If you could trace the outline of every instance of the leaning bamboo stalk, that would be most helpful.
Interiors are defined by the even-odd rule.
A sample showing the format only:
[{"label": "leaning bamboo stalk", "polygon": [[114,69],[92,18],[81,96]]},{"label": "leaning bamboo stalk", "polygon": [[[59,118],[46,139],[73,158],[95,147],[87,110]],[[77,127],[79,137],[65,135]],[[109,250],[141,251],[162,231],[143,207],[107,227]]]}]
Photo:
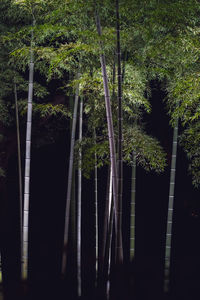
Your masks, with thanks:
[{"label": "leaning bamboo stalk", "polygon": [[132,167],[131,184],[131,204],[130,212],[131,210],[130,219],[130,260],[132,261],[134,257],[135,253],[135,204],[136,186],[136,156],[134,152],[133,153],[133,163]]},{"label": "leaning bamboo stalk", "polygon": [[[23,246],[22,275],[24,279],[26,279],[28,274],[28,234],[29,212],[29,208],[30,186],[30,173],[31,151],[31,139],[32,117],[32,110],[33,88],[33,84],[34,68],[33,45],[33,29],[32,27],[31,40],[30,54],[29,75],[28,100],[27,116],[26,139],[25,165],[24,194],[24,199],[23,222]],[[35,24],[35,19],[33,19],[33,28]]]},{"label": "leaning bamboo stalk", "polygon": [[[14,82],[14,92],[15,104],[16,122],[17,140],[17,146],[18,164],[18,171],[19,189],[19,199],[20,217],[20,253],[22,254],[23,249],[23,245],[22,240],[23,232],[22,223],[23,225],[22,218],[23,200],[22,181],[22,177],[21,158],[21,153],[20,138],[20,134],[19,119],[18,106],[17,91],[16,82]],[[22,270],[21,271],[22,273]]]},{"label": "leaning bamboo stalk", "polygon": [[[79,153],[79,158],[78,177],[78,196],[77,215],[77,273],[78,291],[78,296],[81,297],[81,208],[82,188],[82,151],[80,146]],[[81,96],[80,101],[79,120],[79,141],[81,144],[82,140],[82,133],[83,113],[83,100]]]},{"label": "leaning bamboo stalk", "polygon": [[[68,249],[67,248],[68,241],[69,221],[70,204],[71,198],[72,178],[73,171],[74,153],[75,135],[77,119],[77,113],[79,94],[79,83],[77,83],[75,95],[74,108],[73,114],[72,129],[71,139],[70,152],[69,163],[68,174],[67,193],[66,202],[65,217],[64,236],[64,248]],[[62,262],[62,274],[64,275],[66,267],[66,265],[67,251],[63,251]],[[80,76],[80,72],[78,71],[77,78],[79,81]]]},{"label": "leaning bamboo stalk", "polygon": [[111,266],[112,248],[112,242],[113,230],[114,212],[113,194],[112,191],[112,171],[111,169],[110,176],[109,195],[109,210],[108,227],[107,246],[106,250],[105,261],[105,270],[106,274],[105,275],[107,279],[106,292],[107,300],[109,300],[110,296],[110,278]]},{"label": "leaning bamboo stalk", "polygon": [[108,168],[107,182],[106,193],[106,197],[104,213],[103,228],[103,232],[100,255],[99,256],[99,260],[100,264],[99,267],[99,271],[102,275],[104,266],[105,261],[106,243],[108,230],[110,207],[110,200],[109,202],[110,196],[110,184],[112,187],[112,182],[111,169],[109,166]]},{"label": "leaning bamboo stalk", "polygon": [[[117,178],[118,180],[117,171],[116,155],[115,146],[115,142],[113,125],[110,98],[110,94],[109,90],[107,73],[106,68],[106,64],[105,57],[103,53],[100,53],[100,58],[102,73],[104,89],[105,99],[106,112],[108,131],[109,140],[110,156],[112,172],[113,195],[114,200],[115,222],[116,234],[119,234],[120,230],[119,225],[119,221],[118,221],[121,213],[119,210],[118,201],[118,197]],[[122,246],[122,240],[118,239],[119,244],[116,247],[116,248],[118,252],[116,256],[118,260],[116,263],[121,263],[123,259]],[[97,10],[96,12],[96,18],[97,32],[101,38],[102,34],[99,16]],[[102,52],[102,44],[100,44],[101,50]]]},{"label": "leaning bamboo stalk", "polygon": [[170,268],[171,252],[172,232],[173,211],[174,201],[175,180],[176,168],[177,150],[178,130],[178,118],[177,120],[174,127],[173,134],[172,157],[171,164],[170,179],[169,196],[168,209],[167,222],[166,239],[165,252],[164,273],[164,292],[169,292],[170,288]]}]

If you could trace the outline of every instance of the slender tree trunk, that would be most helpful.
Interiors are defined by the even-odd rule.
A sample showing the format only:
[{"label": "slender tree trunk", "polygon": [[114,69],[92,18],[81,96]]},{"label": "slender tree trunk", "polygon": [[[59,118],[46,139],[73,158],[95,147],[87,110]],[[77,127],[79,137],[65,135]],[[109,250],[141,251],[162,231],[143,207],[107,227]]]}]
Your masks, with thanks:
[{"label": "slender tree trunk", "polygon": [[[22,177],[21,158],[21,151],[20,140],[20,136],[19,117],[18,108],[17,89],[16,84],[14,81],[14,92],[15,104],[16,122],[17,140],[17,145],[18,163],[18,167],[19,193],[19,199],[20,217],[20,252],[22,256],[23,245],[22,238],[23,234],[23,230],[22,225],[23,224],[22,219],[23,201],[22,181]],[[22,269],[21,272],[22,274]]]},{"label": "slender tree trunk", "polygon": [[169,197],[168,210],[167,223],[166,238],[165,255],[164,276],[164,292],[169,292],[170,288],[169,283],[170,285],[170,269],[171,251],[172,231],[173,211],[174,199],[175,179],[176,165],[177,149],[178,129],[178,118],[177,120],[174,128],[173,135],[172,158],[171,165],[170,180]]},{"label": "slender tree trunk", "polygon": [[109,204],[110,194],[110,185],[112,189],[112,184],[111,167],[108,167],[107,181],[106,192],[106,196],[104,212],[103,218],[102,239],[100,242],[99,252],[98,269],[98,294],[101,298],[100,299],[104,298],[106,294],[106,286],[108,274],[108,271],[104,271],[106,270],[106,266],[108,266],[108,262],[106,262],[106,257],[108,237],[109,218],[110,202]]},{"label": "slender tree trunk", "polygon": [[[101,64],[103,81],[104,87],[105,99],[106,111],[108,130],[109,141],[110,155],[111,164],[112,172],[113,195],[114,200],[115,216],[115,222],[116,234],[120,234],[119,221],[121,212],[119,210],[118,203],[117,190],[118,192],[117,185],[117,177],[118,179],[117,172],[116,156],[115,145],[114,132],[113,125],[112,116],[110,100],[110,96],[108,84],[108,79],[106,69],[106,63],[104,54],[102,53],[100,56],[100,60]],[[123,259],[121,250],[122,248],[122,242],[119,237],[118,241],[119,243],[116,248],[118,252],[116,256],[118,260],[116,263],[121,263]],[[102,34],[99,16],[97,10],[96,12],[96,21],[97,29],[99,36],[102,36]],[[101,52],[102,50],[102,44],[100,44],[101,48]]]},{"label": "slender tree trunk", "polygon": [[[95,150],[95,171],[94,169],[95,175],[95,187],[94,191],[95,195],[95,254],[96,263],[95,265],[96,275],[95,282],[97,286],[97,281],[99,265],[99,251],[98,242],[99,238],[98,229],[98,178],[97,161],[97,155]],[[96,143],[96,133],[94,128],[94,133],[95,145]]]},{"label": "slender tree trunk", "polygon": [[[67,249],[68,240],[69,218],[70,207],[71,195],[72,179],[73,169],[74,153],[75,135],[77,119],[77,113],[79,94],[79,83],[77,83],[76,91],[75,95],[74,110],[73,114],[72,131],[71,138],[70,153],[69,164],[68,175],[67,194],[66,202],[65,217],[64,237],[64,248]],[[63,251],[62,264],[62,274],[64,275],[66,267],[67,250]],[[78,70],[77,79],[81,78],[80,77],[80,73]]]},{"label": "slender tree trunk", "polygon": [[[78,296],[81,297],[81,205],[82,185],[82,151],[80,147],[79,152],[79,159],[78,178],[78,196],[77,215],[77,270],[78,292]],[[79,141],[81,144],[82,140],[82,131],[83,111],[83,100],[81,96],[80,101],[79,121]]]},{"label": "slender tree trunk", "polygon": [[120,20],[119,13],[119,0],[116,0],[116,20],[117,42],[117,56],[118,72],[117,76],[118,80],[118,208],[119,212],[118,221],[118,231],[116,235],[117,240],[116,241],[116,247],[120,249],[116,249],[116,255],[120,256],[115,258],[117,259],[116,260],[121,262],[122,264],[123,260],[122,238],[122,203],[123,181],[123,166],[122,149],[123,145],[122,126],[123,119],[122,110],[122,82],[121,61],[121,57],[120,36],[120,23],[119,18]]},{"label": "slender tree trunk", "polygon": [[104,213],[103,231],[101,251],[100,250],[99,261],[100,263],[99,268],[99,272],[102,273],[103,273],[103,268],[105,261],[105,254],[107,235],[108,231],[109,215],[109,206],[110,188],[110,180],[111,182],[111,187],[112,185],[111,169],[109,166],[108,168],[107,182],[106,195],[106,199]]},{"label": "slender tree trunk", "polygon": [[[76,189],[76,171],[73,165],[72,178],[71,194],[70,211],[70,217],[69,219],[71,231],[70,233],[71,239],[70,251],[71,257],[70,261],[70,265],[74,270],[73,266],[77,265],[77,259],[75,253],[75,252],[77,248],[77,212]],[[70,110],[72,113],[73,115],[74,105],[74,96],[70,96]],[[70,120],[70,132],[72,132],[72,126],[73,120]],[[77,269],[76,272],[77,274]]]},{"label": "slender tree trunk", "polygon": [[103,278],[102,282],[103,286],[103,290],[105,288],[106,295],[107,299],[109,299],[110,291],[110,279],[109,279],[111,267],[112,243],[113,230],[114,212],[114,206],[112,188],[112,169],[110,168],[109,176],[107,177],[109,178],[108,183],[108,201],[107,207],[105,213],[106,216],[107,214],[107,220],[105,220],[107,223],[106,227],[107,231],[105,248],[104,253],[103,273]]},{"label": "slender tree trunk", "polygon": [[[22,269],[22,275],[24,279],[26,279],[28,274],[28,233],[29,211],[29,207],[30,185],[30,173],[31,151],[31,139],[32,117],[32,110],[33,88],[33,80],[34,70],[33,45],[33,29],[32,30],[31,43],[30,54],[29,75],[28,99],[27,119],[26,138],[26,143],[25,164],[25,172],[24,193],[24,200],[23,221],[23,258],[22,260],[23,264]],[[33,20],[33,26],[34,28],[35,22],[35,20]]]},{"label": "slender tree trunk", "polygon": [[[108,231],[107,246],[105,259],[106,265],[105,263],[106,278],[108,278],[107,281],[106,291],[107,299],[109,300],[110,296],[110,279],[111,267],[112,249],[112,243],[113,231],[114,213],[114,206],[112,190],[112,182],[110,179],[109,197],[109,218],[108,220],[109,224]],[[111,177],[110,177],[112,180],[112,170],[111,173]]]},{"label": "slender tree trunk", "polygon": [[130,224],[130,260],[132,261],[134,257],[135,253],[135,204],[136,186],[136,157],[134,151],[133,153],[133,164],[132,168],[131,185],[131,207]]}]

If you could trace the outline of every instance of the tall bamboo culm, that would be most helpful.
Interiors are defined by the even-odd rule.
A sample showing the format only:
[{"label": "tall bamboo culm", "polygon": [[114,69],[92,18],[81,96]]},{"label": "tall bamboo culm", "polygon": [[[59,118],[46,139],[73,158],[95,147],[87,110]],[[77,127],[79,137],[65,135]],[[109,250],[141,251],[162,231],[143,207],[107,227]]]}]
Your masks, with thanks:
[{"label": "tall bamboo culm", "polygon": [[25,164],[25,168],[24,191],[24,197],[23,220],[23,248],[22,271],[22,275],[24,279],[26,279],[28,275],[28,232],[29,212],[29,208],[30,186],[30,174],[31,152],[31,139],[32,117],[32,110],[33,88],[33,83],[34,67],[33,44],[33,29],[35,25],[35,20],[33,16],[33,26],[31,36],[30,58],[29,71],[29,76],[28,99],[27,119],[26,136],[26,141]]},{"label": "tall bamboo culm", "polygon": [[165,252],[164,273],[164,292],[167,293],[170,291],[170,271],[171,251],[172,231],[173,212],[174,200],[175,180],[176,167],[177,151],[178,128],[178,120],[177,120],[174,127],[173,134],[172,156],[171,164],[170,179],[169,195],[168,210],[167,222],[166,239]]},{"label": "tall bamboo culm", "polygon": [[[109,140],[110,156],[112,172],[112,179],[113,191],[114,205],[115,219],[115,223],[116,235],[120,234],[119,226],[119,222],[120,214],[118,202],[118,196],[117,179],[118,181],[117,168],[116,157],[115,144],[114,131],[113,126],[112,115],[110,99],[110,94],[109,90],[107,73],[106,68],[106,64],[105,57],[103,53],[100,53],[100,58],[102,73],[104,89],[105,99],[106,112],[108,131]],[[116,263],[120,263],[122,261],[123,257],[121,257],[122,251],[121,252],[122,246],[122,239],[121,241],[119,237],[117,240],[120,244],[118,244],[116,248],[118,252],[116,256],[119,261],[116,261]],[[96,18],[97,32],[101,38],[102,34],[99,16],[97,9],[96,11]],[[100,42],[100,46],[102,52],[103,50],[103,46]]]},{"label": "tall bamboo culm", "polygon": [[[78,292],[78,296],[81,297],[81,205],[82,199],[81,201],[82,195],[82,151],[80,147],[79,152],[79,158],[78,177],[78,196],[77,215],[77,272]],[[80,101],[79,120],[79,141],[81,144],[82,140],[82,133],[83,113],[83,101],[82,97],[80,97]]]},{"label": "tall bamboo culm", "polygon": [[133,162],[131,180],[131,206],[130,213],[131,211],[130,218],[130,261],[132,261],[135,255],[135,205],[136,187],[136,156],[134,152],[133,153]]},{"label": "tall bamboo culm", "polygon": [[[77,119],[78,100],[79,98],[79,83],[77,83],[75,95],[74,108],[73,114],[72,129],[71,140],[70,151],[69,164],[68,173],[67,192],[66,202],[65,215],[64,235],[64,249],[67,249],[68,239],[69,224],[70,204],[71,199],[72,179],[73,171],[74,153],[75,135]],[[66,265],[67,253],[66,251],[63,251],[62,262],[62,269],[61,271],[64,276],[65,273]],[[78,81],[80,77],[80,73],[78,69],[77,79]]]},{"label": "tall bamboo culm", "polygon": [[107,300],[109,300],[110,296],[110,278],[111,266],[112,248],[112,241],[113,231],[114,213],[114,205],[113,201],[112,184],[112,170],[111,170],[110,174],[110,178],[109,195],[109,209],[108,228],[108,233],[107,242],[106,259],[107,268],[106,269],[107,273],[106,275],[108,279],[107,281],[106,292]]},{"label": "tall bamboo culm", "polygon": [[[95,150],[95,170],[94,168],[95,176],[95,183],[94,181],[95,186],[94,190],[95,198],[95,257],[96,261],[95,266],[96,274],[95,283],[97,286],[98,269],[99,263],[99,258],[98,254],[99,250],[98,245],[99,236],[98,231],[98,176],[97,159],[97,155]],[[94,135],[95,145],[96,143],[96,132],[94,128]]]},{"label": "tall bamboo culm", "polygon": [[119,5],[119,0],[116,0],[116,20],[117,42],[117,67],[118,89],[118,141],[118,209],[119,213],[118,220],[118,234],[116,234],[116,261],[122,263],[123,261],[122,235],[122,203],[123,183],[123,160],[122,156],[123,142],[123,136],[122,129],[123,123],[122,102],[122,82],[121,61],[121,56],[120,35],[120,26]]},{"label": "tall bamboo culm", "polygon": [[[21,159],[21,155],[20,136],[20,132],[19,119],[18,106],[17,89],[15,79],[14,80],[14,92],[15,104],[16,122],[17,140],[17,146],[18,164],[18,171],[19,189],[19,200],[20,218],[20,252],[22,256],[23,246],[23,242],[22,240],[23,232],[22,223],[23,225],[22,217],[23,203],[23,199],[22,180],[22,174]],[[22,274],[22,269],[21,272]]]}]

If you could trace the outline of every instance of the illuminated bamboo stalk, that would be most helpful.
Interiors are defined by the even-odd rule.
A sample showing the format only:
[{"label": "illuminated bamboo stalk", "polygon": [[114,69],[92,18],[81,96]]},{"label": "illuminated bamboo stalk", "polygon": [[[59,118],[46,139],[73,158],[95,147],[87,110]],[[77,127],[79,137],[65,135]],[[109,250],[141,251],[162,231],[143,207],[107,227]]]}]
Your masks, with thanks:
[{"label": "illuminated bamboo stalk", "polygon": [[[77,214],[77,272],[78,292],[78,296],[81,297],[81,251],[81,205],[82,199],[81,201],[82,195],[82,151],[80,146],[79,153],[79,158],[78,177],[78,195]],[[81,96],[80,101],[79,120],[79,141],[81,144],[82,140],[82,133],[83,113],[83,100]]]},{"label": "illuminated bamboo stalk", "polygon": [[173,134],[172,156],[171,164],[170,179],[169,195],[168,210],[167,223],[166,238],[165,253],[164,274],[164,292],[169,292],[170,288],[170,269],[171,251],[172,231],[173,212],[174,200],[175,179],[176,168],[177,150],[178,130],[178,118],[174,127]]},{"label": "illuminated bamboo stalk", "polygon": [[123,261],[122,237],[122,204],[123,182],[123,160],[122,156],[123,144],[123,138],[122,129],[123,123],[122,102],[122,82],[121,61],[121,56],[120,35],[120,26],[119,5],[119,0],[116,0],[116,21],[117,43],[117,70],[118,92],[118,96],[117,94],[118,102],[118,213],[119,211],[118,220],[118,226],[117,224],[118,229],[116,235],[116,261],[122,263]]},{"label": "illuminated bamboo stalk", "polygon": [[136,157],[134,152],[133,154],[133,164],[132,168],[131,185],[131,207],[130,212],[131,210],[130,221],[130,260],[132,261],[134,257],[135,253],[135,205],[136,187]]},{"label": "illuminated bamboo stalk", "polygon": [[109,277],[110,277],[111,264],[112,246],[113,227],[114,215],[114,205],[113,201],[112,184],[112,169],[110,172],[110,176],[109,195],[109,208],[108,229],[107,248],[105,260],[106,262],[106,269],[107,273],[106,275],[108,279],[107,281],[106,292],[107,300],[109,299],[110,295],[110,281]]},{"label": "illuminated bamboo stalk", "polygon": [[[24,198],[23,221],[23,248],[22,271],[22,275],[24,279],[26,279],[28,275],[28,234],[29,212],[29,208],[30,186],[30,173],[31,151],[31,139],[32,117],[32,110],[33,88],[33,84],[34,68],[33,45],[33,29],[32,27],[31,40],[30,54],[29,75],[28,100],[27,116],[26,139],[25,165],[24,194]],[[33,19],[33,28],[35,24],[35,19]]]},{"label": "illuminated bamboo stalk", "polygon": [[[94,181],[95,185],[94,191],[95,195],[95,256],[96,262],[95,266],[96,274],[96,283],[97,285],[98,268],[98,250],[99,252],[98,245],[98,241],[99,237],[98,230],[98,178],[97,161],[97,155],[95,150],[95,182]],[[94,133],[95,145],[96,143],[96,133],[94,129]]]},{"label": "illuminated bamboo stalk", "polygon": [[[23,246],[23,240],[22,242],[23,230],[22,226],[23,222],[22,219],[23,201],[22,181],[22,177],[21,158],[21,151],[20,140],[20,136],[19,117],[18,108],[17,89],[16,84],[14,81],[14,92],[15,104],[16,122],[17,140],[17,146],[18,164],[18,171],[19,189],[19,195],[20,221],[20,248],[21,246],[20,252],[22,256]],[[22,269],[21,272],[22,274]]]},{"label": "illuminated bamboo stalk", "polygon": [[112,183],[111,168],[109,167],[108,166],[107,184],[106,193],[106,197],[104,214],[103,231],[102,245],[99,260],[101,265],[99,266],[99,270],[102,274],[103,272],[103,271],[105,260],[106,246],[108,230],[109,219],[110,209],[109,198],[110,200],[110,184],[112,187]]},{"label": "illuminated bamboo stalk", "polygon": [[[67,193],[66,202],[65,216],[64,235],[64,248],[67,248],[68,244],[68,239],[69,223],[70,203],[71,199],[72,179],[73,171],[74,153],[75,135],[77,119],[78,100],[79,98],[79,83],[77,83],[75,95],[74,108],[73,114],[72,129],[71,139],[70,152],[69,164],[68,173]],[[64,275],[66,267],[66,265],[67,251],[63,251],[62,262],[62,274]],[[80,72],[78,71],[77,78],[79,81],[80,76]]]},{"label": "illuminated bamboo stalk", "polygon": [[[117,169],[116,157],[115,144],[114,131],[113,126],[112,115],[110,99],[110,93],[108,84],[108,80],[106,68],[106,63],[104,53],[100,53],[100,58],[102,73],[104,89],[105,100],[106,112],[108,130],[109,142],[110,154],[110,158],[112,171],[112,175],[113,195],[114,203],[115,221],[116,235],[118,235],[117,241],[118,243],[116,246],[117,251],[116,255],[117,259],[116,263],[120,263],[123,261],[122,242],[121,236],[120,231],[121,233],[121,228],[119,228],[120,222],[119,223],[121,211],[119,211],[118,199],[118,195],[117,180],[118,180]],[[96,18],[97,32],[101,38],[102,34],[99,16],[97,10],[96,12]],[[101,51],[103,52],[103,48],[101,43],[100,42]]]}]

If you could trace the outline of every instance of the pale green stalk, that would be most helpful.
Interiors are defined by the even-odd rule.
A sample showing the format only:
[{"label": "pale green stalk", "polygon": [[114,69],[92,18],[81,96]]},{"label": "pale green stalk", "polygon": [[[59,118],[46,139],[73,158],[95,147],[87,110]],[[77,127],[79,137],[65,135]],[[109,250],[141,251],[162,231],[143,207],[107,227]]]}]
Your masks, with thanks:
[{"label": "pale green stalk", "polygon": [[[81,297],[81,206],[82,186],[82,151],[80,147],[79,152],[79,158],[78,177],[78,196],[77,215],[77,273],[78,291],[78,296]],[[79,141],[81,144],[82,140],[82,133],[83,113],[83,100],[81,96],[80,101],[79,121]]]},{"label": "pale green stalk", "polygon": [[[77,263],[77,256],[75,253],[75,252],[77,248],[77,216],[76,189],[76,171],[73,165],[72,178],[71,197],[70,209],[71,235],[71,241],[70,239],[71,244],[70,248],[71,248],[74,254],[71,258],[73,261],[72,265],[78,264]],[[70,96],[70,110],[72,113],[73,115],[74,103],[74,97],[72,96]],[[72,129],[72,124],[73,120],[70,120],[70,133]]]},{"label": "pale green stalk", "polygon": [[[23,231],[22,224],[22,218],[23,202],[22,183],[22,177],[21,158],[21,153],[20,140],[20,136],[19,119],[18,106],[17,91],[16,84],[14,81],[14,92],[15,104],[16,120],[17,138],[17,145],[18,163],[18,171],[19,189],[19,195],[20,213],[20,248],[21,246],[20,252],[22,256],[23,243],[22,242]],[[21,271],[22,273],[22,270]]]},{"label": "pale green stalk", "polygon": [[123,183],[123,160],[122,156],[123,146],[123,135],[122,130],[123,122],[122,101],[122,82],[121,61],[121,56],[120,35],[120,26],[119,5],[119,0],[116,0],[116,21],[117,43],[117,70],[118,92],[118,97],[117,95],[118,101],[118,209],[119,213],[118,218],[118,226],[117,224],[118,229],[116,235],[116,260],[121,263],[123,262],[123,258],[122,237],[122,205]]},{"label": "pale green stalk", "polygon": [[135,204],[136,186],[136,157],[134,152],[133,154],[133,164],[132,168],[131,185],[131,205],[130,212],[131,210],[130,221],[130,260],[132,261],[134,257],[135,253]]},{"label": "pale green stalk", "polygon": [[108,276],[107,285],[107,292],[106,290],[107,299],[109,300],[110,294],[110,279],[109,281],[111,267],[111,263],[112,247],[112,238],[113,230],[114,212],[113,194],[112,191],[112,169],[110,172],[110,177],[109,196],[109,215],[108,222],[109,226],[108,231],[108,236],[107,241],[108,245],[106,257],[106,263],[108,267],[107,269],[107,273],[106,275]]},{"label": "pale green stalk", "polygon": [[[74,154],[75,135],[77,119],[77,113],[79,94],[79,83],[77,83],[75,95],[74,108],[72,126],[71,142],[70,149],[70,155],[69,162],[68,175],[67,194],[66,202],[65,217],[64,236],[64,248],[67,249],[68,243],[69,220],[70,206],[71,197],[72,179],[73,170]],[[65,273],[66,265],[67,251],[63,251],[62,262],[62,274],[64,274]],[[80,73],[78,70],[77,79],[81,78],[80,77]]]},{"label": "pale green stalk", "polygon": [[[116,254],[117,259],[116,263],[120,263],[123,261],[122,242],[121,236],[120,231],[121,233],[121,228],[119,228],[121,211],[119,209],[118,200],[118,196],[117,179],[118,181],[117,168],[116,157],[115,144],[114,131],[113,126],[112,115],[110,99],[110,93],[108,84],[108,80],[106,68],[106,64],[105,57],[103,53],[101,53],[100,58],[102,73],[104,90],[105,98],[106,113],[108,130],[109,142],[110,154],[110,158],[112,171],[112,175],[113,195],[114,201],[115,221],[116,235],[120,236],[117,240],[118,244],[116,246],[117,253]],[[101,38],[102,34],[99,16],[97,10],[96,12],[96,18],[97,32]],[[100,44],[101,50],[103,49],[102,44]]]},{"label": "pale green stalk", "polygon": [[[95,153],[95,186],[95,191],[94,189],[95,197],[95,256],[96,262],[95,266],[96,272],[96,283],[97,285],[98,268],[98,236],[99,238],[98,231],[98,178],[97,161],[97,155],[95,150]],[[95,145],[96,143],[96,133],[94,129],[94,133]]]},{"label": "pale green stalk", "polygon": [[177,119],[173,132],[173,138],[172,155],[171,166],[170,179],[169,198],[168,209],[167,224],[166,237],[165,254],[164,275],[164,292],[169,292],[170,288],[170,269],[171,251],[172,231],[173,212],[174,200],[175,179],[176,166],[177,150],[178,129],[178,119]]},{"label": "pale green stalk", "polygon": [[[33,88],[33,82],[34,68],[33,47],[32,49],[33,43],[33,28],[32,30],[31,43],[30,54],[29,75],[28,99],[27,117],[26,138],[26,142],[25,163],[25,172],[24,193],[24,201],[23,222],[23,244],[22,275],[24,279],[26,279],[28,275],[28,232],[29,212],[29,208],[30,186],[30,173],[31,151],[31,139],[32,117],[32,110]],[[35,19],[33,19],[33,27],[35,24]]]}]

